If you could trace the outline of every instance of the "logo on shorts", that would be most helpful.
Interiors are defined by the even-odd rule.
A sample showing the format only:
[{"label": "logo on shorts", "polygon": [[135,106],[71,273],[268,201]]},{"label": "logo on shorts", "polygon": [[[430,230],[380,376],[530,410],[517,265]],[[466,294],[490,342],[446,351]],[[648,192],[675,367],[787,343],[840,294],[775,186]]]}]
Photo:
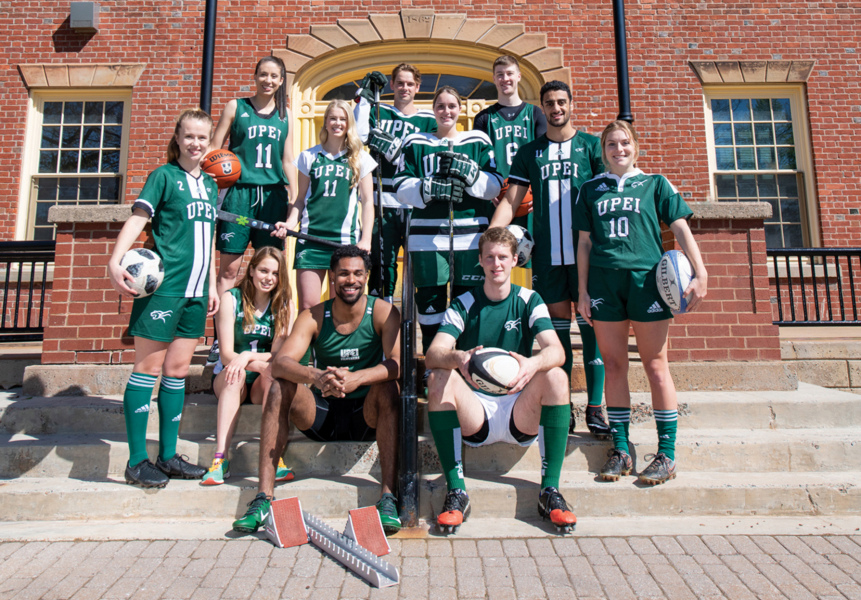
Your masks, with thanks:
[{"label": "logo on shorts", "polygon": [[360,359],[358,347],[353,349],[340,349],[340,356],[341,360],[348,361],[352,361]]},{"label": "logo on shorts", "polygon": [[430,306],[426,309],[425,314],[432,314],[436,312],[432,305]]},{"label": "logo on shorts", "polygon": [[591,299],[591,308],[596,309],[601,303],[602,305],[604,301],[603,298],[595,298]]},{"label": "logo on shorts", "polygon": [[505,330],[508,331],[517,330],[522,320],[518,318],[518,319],[506,321],[504,325]]},{"label": "logo on shorts", "polygon": [[663,312],[663,308],[656,300],[646,312],[650,314]]},{"label": "logo on shorts", "polygon": [[221,234],[220,239],[224,241],[229,241],[233,238],[235,234],[232,232],[226,232]]},{"label": "logo on shorts", "polygon": [[166,323],[166,319],[172,316],[172,310],[163,311],[159,310],[154,310],[149,314],[153,320],[161,320]]},{"label": "logo on shorts", "polygon": [[[295,255],[295,259],[297,259],[297,260],[301,258],[305,251],[306,250],[302,250]],[[301,243],[301,240],[300,241]]]},{"label": "logo on shorts", "polygon": [[606,183],[601,183],[596,189],[596,191],[603,192],[610,191],[610,189],[607,185]]}]

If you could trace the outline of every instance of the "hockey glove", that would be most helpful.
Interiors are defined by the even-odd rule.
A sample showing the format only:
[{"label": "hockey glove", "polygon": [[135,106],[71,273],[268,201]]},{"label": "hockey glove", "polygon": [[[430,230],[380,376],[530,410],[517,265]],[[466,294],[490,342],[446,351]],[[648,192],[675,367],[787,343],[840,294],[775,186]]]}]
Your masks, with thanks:
[{"label": "hockey glove", "polygon": [[426,206],[435,201],[450,202],[457,204],[461,202],[463,198],[464,188],[463,182],[458,179],[452,178],[444,178],[437,176],[423,178],[422,182],[421,193],[423,200]]},{"label": "hockey glove", "polygon": [[388,82],[387,77],[378,71],[368,72],[361,82],[355,96],[356,102],[358,102],[360,98],[364,98],[369,102],[373,103],[376,99],[376,92],[381,92]]},{"label": "hockey glove", "polygon": [[478,164],[474,161],[468,158],[465,154],[449,151],[444,151],[439,154],[439,167],[437,173],[440,176],[449,176],[458,178],[468,186],[472,186],[477,181],[480,170]]},{"label": "hockey glove", "polygon": [[396,138],[390,134],[378,128],[374,128],[370,130],[368,141],[368,146],[378,152],[390,163],[394,163],[400,154],[402,141],[400,138]]}]

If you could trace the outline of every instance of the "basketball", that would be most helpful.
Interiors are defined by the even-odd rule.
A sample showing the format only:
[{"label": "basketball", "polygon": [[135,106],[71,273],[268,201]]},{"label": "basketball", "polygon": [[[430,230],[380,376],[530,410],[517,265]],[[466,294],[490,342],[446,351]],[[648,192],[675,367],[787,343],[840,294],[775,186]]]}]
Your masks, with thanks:
[{"label": "basketball", "polygon": [[137,293],[137,297],[141,298],[153,294],[162,283],[164,276],[164,267],[161,258],[151,250],[141,248],[129,250],[120,261],[120,266],[135,278],[133,282],[125,281],[126,285]]},{"label": "basketball", "polygon": [[518,242],[517,251],[517,266],[522,267],[530,260],[534,245],[534,239],[528,230],[521,226],[512,224],[505,228],[513,233]]},{"label": "basketball", "polygon": [[214,178],[219,189],[228,188],[235,184],[241,174],[241,163],[234,153],[228,150],[220,149],[209,152],[205,155],[201,163],[202,170]]},{"label": "basketball", "polygon": [[533,197],[531,189],[531,185],[527,190],[526,194],[523,199],[514,216],[517,217],[523,217],[529,214],[533,209],[532,205],[533,201]]},{"label": "basketball", "polygon": [[518,361],[505,350],[497,348],[483,348],[473,353],[468,366],[468,371],[472,384],[481,391],[492,394],[505,394],[510,389],[509,384],[516,376],[520,369]]},{"label": "basketball", "polygon": [[670,250],[663,255],[657,267],[656,278],[658,290],[664,303],[672,310],[673,314],[682,314],[686,311],[687,305],[684,293],[694,276],[692,265],[687,257],[682,252],[675,250]]}]

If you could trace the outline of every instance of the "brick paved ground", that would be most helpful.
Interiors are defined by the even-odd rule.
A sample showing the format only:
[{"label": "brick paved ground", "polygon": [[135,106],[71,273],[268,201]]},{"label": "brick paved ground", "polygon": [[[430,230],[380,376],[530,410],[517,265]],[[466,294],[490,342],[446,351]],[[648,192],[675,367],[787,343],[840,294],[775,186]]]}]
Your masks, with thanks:
[{"label": "brick paved ground", "polygon": [[202,541],[12,542],[0,543],[0,599],[187,599],[368,598],[430,598],[434,600],[461,598],[519,599],[534,598],[605,598],[616,599],[657,598],[679,599],[716,598],[861,599],[861,536],[682,535],[661,537],[630,537],[479,540],[456,539],[394,540],[388,560],[400,567],[401,585],[381,590],[371,588],[310,545],[282,550],[260,540]]}]

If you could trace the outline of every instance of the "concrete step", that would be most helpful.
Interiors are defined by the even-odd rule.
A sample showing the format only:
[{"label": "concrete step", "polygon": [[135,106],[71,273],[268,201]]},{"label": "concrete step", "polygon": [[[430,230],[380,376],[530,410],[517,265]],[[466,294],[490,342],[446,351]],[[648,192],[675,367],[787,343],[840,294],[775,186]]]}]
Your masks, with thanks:
[{"label": "concrete step", "polygon": [[[681,429],[677,438],[677,458],[687,471],[765,473],[769,472],[842,471],[861,471],[861,427],[836,429],[754,430]],[[125,435],[62,434],[38,436],[16,435],[0,437],[0,477],[50,477],[101,480],[107,477],[122,477],[129,456]],[[342,474],[380,474],[377,444],[351,442],[322,444],[308,440],[304,435],[294,431],[284,461],[300,476],[336,476]],[[540,453],[537,443],[527,448],[504,444],[496,444],[488,447],[474,448],[464,447],[465,469],[485,472],[539,471],[541,467]],[[598,472],[606,460],[612,443],[598,440],[587,434],[569,436],[565,472]],[[231,453],[230,471],[233,476],[257,476],[260,445],[256,437],[238,437]],[[210,464],[216,449],[213,437],[191,436],[180,439],[177,451],[205,467]],[[656,433],[649,423],[631,428],[632,455],[642,463],[644,456],[658,451]],[[422,434],[419,440],[419,468],[422,473],[441,473],[433,438]],[[148,442],[149,455],[154,458],[158,452],[157,436],[151,436]]]},{"label": "concrete step", "polygon": [[[680,429],[727,428],[778,429],[846,427],[861,423],[861,399],[858,395],[803,383],[794,391],[769,391],[679,392]],[[125,433],[121,397],[28,397],[15,393],[0,393],[0,432],[36,435],[59,433]],[[213,435],[216,428],[216,400],[211,394],[189,394],[186,399],[181,429],[183,435]],[[246,405],[241,408],[237,435],[259,435],[261,410],[260,406]],[[651,421],[651,403],[649,394],[636,393],[632,395],[633,422]],[[574,393],[571,400],[579,414],[578,429],[585,431],[581,412],[586,403],[586,394]],[[148,426],[150,432],[158,432],[158,411],[153,403]],[[428,432],[420,415],[420,431]]]},{"label": "concrete step", "polygon": [[[631,476],[614,483],[598,482],[593,474],[579,472],[564,475],[560,488],[580,521],[593,517],[630,516],[662,517],[670,515],[775,516],[856,515],[861,501],[861,472],[821,473],[768,473],[764,474],[693,472],[681,471],[676,479],[657,487],[642,486]],[[223,519],[226,532],[232,519],[244,514],[246,505],[256,493],[256,481],[247,479],[232,480],[224,485],[202,489],[195,481],[173,480],[163,490],[143,490],[118,480],[94,482],[54,478],[25,478],[0,482],[3,492],[0,521],[128,520],[129,536],[134,536],[134,519],[187,518]],[[535,520],[539,478],[536,472],[514,472],[504,475],[474,472],[466,481],[475,517]],[[345,518],[349,509],[374,504],[380,495],[379,483],[370,476],[357,474],[333,478],[298,479],[276,488],[276,497],[298,496],[306,509],[323,518]],[[441,506],[446,492],[443,477],[432,475],[422,478],[419,517],[431,521]]]}]

